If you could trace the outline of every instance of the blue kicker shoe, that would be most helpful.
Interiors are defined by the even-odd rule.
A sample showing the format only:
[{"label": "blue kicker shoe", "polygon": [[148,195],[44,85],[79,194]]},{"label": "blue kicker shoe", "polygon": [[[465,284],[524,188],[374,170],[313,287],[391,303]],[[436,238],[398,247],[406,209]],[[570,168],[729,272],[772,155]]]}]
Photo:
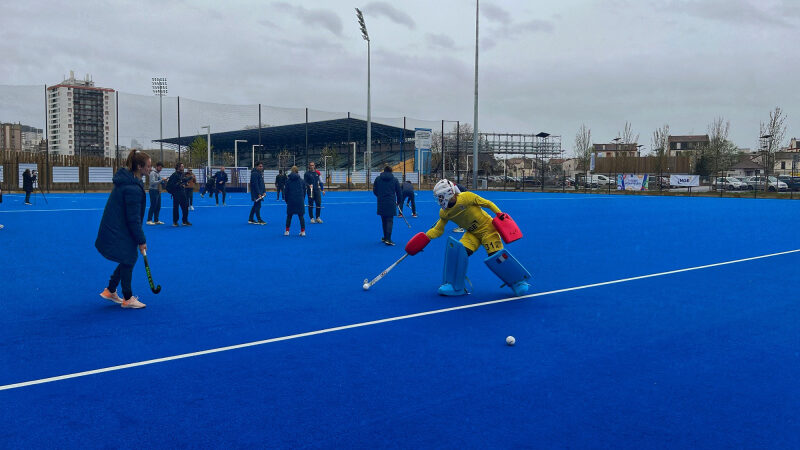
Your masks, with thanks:
[{"label": "blue kicker shoe", "polygon": [[516,297],[517,296],[521,296],[525,295],[528,291],[530,286],[526,281],[521,281],[516,283],[512,286],[511,287]]},{"label": "blue kicker shoe", "polygon": [[452,284],[447,283],[442,285],[438,288],[438,294],[445,296],[459,296],[468,294],[465,288],[459,290],[455,290]]}]

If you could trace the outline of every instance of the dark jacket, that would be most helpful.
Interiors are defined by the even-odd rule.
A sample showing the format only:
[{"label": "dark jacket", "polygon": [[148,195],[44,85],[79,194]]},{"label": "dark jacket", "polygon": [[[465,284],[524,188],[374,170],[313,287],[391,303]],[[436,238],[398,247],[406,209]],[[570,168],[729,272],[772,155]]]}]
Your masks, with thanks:
[{"label": "dark jacket", "polygon": [[304,215],[305,188],[305,184],[304,182],[297,173],[289,173],[284,191],[284,198],[287,205],[287,215],[295,214]]},{"label": "dark jacket", "polygon": [[265,193],[265,187],[264,183],[263,172],[257,169],[253,169],[251,172],[250,183],[251,200],[254,201],[260,196]]},{"label": "dark jacket", "polygon": [[414,189],[413,184],[409,181],[405,181],[402,185],[402,192],[403,196],[413,196],[414,194]]},{"label": "dark jacket", "polygon": [[402,200],[402,195],[399,183],[391,172],[382,172],[375,180],[373,186],[373,192],[377,199],[377,214],[381,216],[393,216],[397,214],[397,205],[401,204]]},{"label": "dark jacket", "polygon": [[286,184],[287,180],[287,176],[284,174],[281,174],[277,175],[275,180],[275,184],[278,189],[282,189]]},{"label": "dark jacket", "polygon": [[216,187],[216,183],[215,178],[212,174],[212,176],[209,176],[206,182],[206,190],[209,192],[215,192]]},{"label": "dark jacket", "polygon": [[303,179],[306,185],[306,188],[308,191],[310,186],[314,191],[318,192],[322,192],[323,188],[319,175],[314,171],[305,171]]},{"label": "dark jacket", "polygon": [[142,227],[145,211],[145,193],[142,180],[133,176],[132,172],[125,168],[120,168],[114,176],[113,181],[114,186],[109,196],[101,221],[95,245],[100,254],[112,261],[132,265],[136,263],[138,256],[138,246],[146,242]]},{"label": "dark jacket", "polygon": [[455,185],[459,190],[459,192],[467,192],[468,190],[466,187],[459,183],[456,183]]},{"label": "dark jacket", "polygon": [[228,176],[226,172],[219,171],[215,174],[216,184],[217,186],[221,188],[225,186],[225,185],[228,181]]},{"label": "dark jacket", "polygon": [[176,171],[169,176],[167,183],[168,186],[172,185],[176,186],[173,192],[170,192],[174,198],[182,198],[186,196],[185,188],[186,188],[187,181],[185,178],[185,173]]},{"label": "dark jacket", "polygon": [[33,190],[33,184],[36,180],[36,176],[32,175],[33,174],[29,171],[25,171],[24,173],[23,171],[23,190],[26,192],[32,192]]}]

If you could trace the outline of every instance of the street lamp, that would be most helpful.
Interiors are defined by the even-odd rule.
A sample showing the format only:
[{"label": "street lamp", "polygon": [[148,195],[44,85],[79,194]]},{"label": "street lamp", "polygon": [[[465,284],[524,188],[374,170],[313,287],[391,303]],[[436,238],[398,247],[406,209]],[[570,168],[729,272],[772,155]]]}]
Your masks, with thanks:
[{"label": "street lamp", "polygon": [[476,0],[476,29],[475,52],[475,65],[474,98],[474,112],[473,135],[473,181],[472,186],[473,190],[477,190],[478,162],[478,143],[479,139],[478,126],[478,65],[479,54],[478,56],[479,42],[478,38],[479,30],[479,0]]},{"label": "street lamp", "polygon": [[[762,141],[760,144],[762,152],[764,153],[764,165],[765,169],[764,180],[764,192],[766,193],[768,190],[768,184],[769,182],[768,177],[769,171],[770,157],[772,145],[772,134],[765,134],[759,137]],[[778,187],[776,184],[776,192],[778,192]]]},{"label": "street lamp", "polygon": [[210,125],[206,126],[200,126],[201,130],[203,128],[207,129],[207,170],[211,171],[211,155],[210,134]]},{"label": "street lamp", "polygon": [[636,170],[638,176],[639,162],[640,158],[641,150],[644,146],[643,144],[638,144],[637,147],[637,159]]},{"label": "street lamp", "polygon": [[252,151],[251,162],[252,168],[255,168],[255,147],[262,147],[263,150],[264,145],[258,144],[254,145],[252,145]]},{"label": "street lamp", "polygon": [[234,167],[237,168],[239,167],[238,162],[238,143],[241,142],[247,142],[247,140],[238,140],[238,139],[234,141],[235,147],[234,163]]},{"label": "street lamp", "polygon": [[368,159],[364,162],[367,167],[367,182],[369,184],[371,163],[371,91],[370,52],[371,54],[370,40],[365,23],[362,12],[359,8],[355,8],[363,39],[367,41],[368,47],[368,94],[367,117],[367,148],[366,152]]},{"label": "street lamp", "polygon": [[159,97],[160,113],[160,145],[161,161],[164,161],[163,144],[163,96],[167,94],[167,79],[164,77],[152,77],[152,83],[153,93]]}]

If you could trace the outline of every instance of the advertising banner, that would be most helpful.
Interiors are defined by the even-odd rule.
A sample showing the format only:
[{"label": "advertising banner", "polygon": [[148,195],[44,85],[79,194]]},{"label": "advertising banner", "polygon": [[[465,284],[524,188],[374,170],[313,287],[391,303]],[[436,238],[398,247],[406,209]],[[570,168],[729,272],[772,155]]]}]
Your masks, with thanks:
[{"label": "advertising banner", "polygon": [[638,191],[647,190],[648,186],[648,174],[641,175],[631,174],[619,174],[617,177],[617,189],[619,190]]},{"label": "advertising banner", "polygon": [[430,174],[431,169],[430,166],[430,155],[432,140],[432,129],[422,128],[415,128],[415,147],[417,158],[417,172],[424,174]]},{"label": "advertising banner", "polygon": [[700,175],[688,175],[680,174],[676,175],[672,174],[674,175],[670,175],[670,185],[680,187],[696,187],[700,185]]}]

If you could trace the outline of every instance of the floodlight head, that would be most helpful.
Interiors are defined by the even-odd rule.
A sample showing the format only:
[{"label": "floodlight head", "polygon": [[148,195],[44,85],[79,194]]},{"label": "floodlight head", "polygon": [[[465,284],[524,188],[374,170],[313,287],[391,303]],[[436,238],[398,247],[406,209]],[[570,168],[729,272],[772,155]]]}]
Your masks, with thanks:
[{"label": "floodlight head", "polygon": [[362,38],[367,41],[370,41],[369,37],[363,16],[362,12],[359,8],[355,8],[355,9],[357,13],[357,17],[361,30],[362,34]]},{"label": "floodlight head", "polygon": [[167,79],[164,77],[152,77],[152,85],[154,94],[157,95],[162,96],[167,94]]},{"label": "floodlight head", "polygon": [[762,139],[767,139],[772,137],[772,135],[770,134],[766,134],[759,137]]}]

